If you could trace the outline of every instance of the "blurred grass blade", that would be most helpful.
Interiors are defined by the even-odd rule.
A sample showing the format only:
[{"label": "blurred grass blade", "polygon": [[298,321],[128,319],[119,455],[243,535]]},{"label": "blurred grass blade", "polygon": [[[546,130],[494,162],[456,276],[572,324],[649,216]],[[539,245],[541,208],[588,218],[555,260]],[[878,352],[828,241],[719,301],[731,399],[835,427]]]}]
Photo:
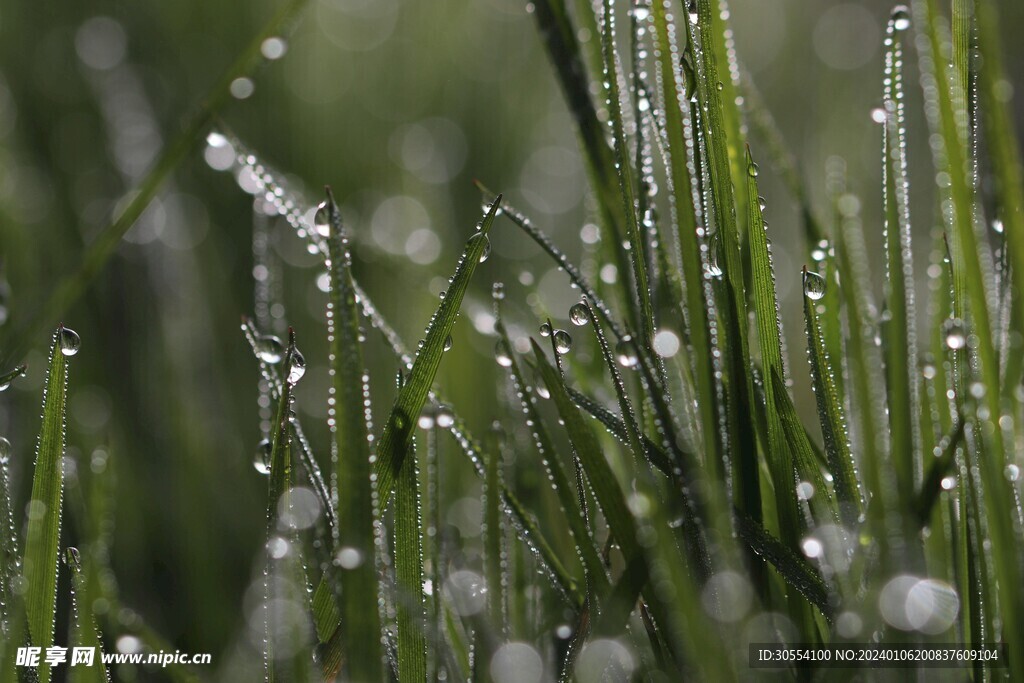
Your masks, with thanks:
[{"label": "blurred grass blade", "polygon": [[[804,268],[803,279],[805,329],[808,342],[810,366],[827,460],[832,474],[841,516],[848,528],[854,528],[861,513],[862,502],[854,458],[849,443],[843,399],[835,381],[836,371],[828,354],[819,321],[819,315],[816,302],[820,300],[819,286],[824,286],[824,282],[818,274],[809,272]],[[824,315],[839,316],[838,310],[824,311]]]},{"label": "blurred grass blade", "polygon": [[103,649],[100,633],[95,621],[91,602],[83,598],[91,593],[88,588],[88,579],[79,554],[76,548],[70,547],[65,550],[65,563],[69,566],[71,573],[71,595],[72,601],[71,648],[82,647],[91,649],[97,654],[93,666],[72,666],[68,668],[68,680],[72,683],[110,683],[109,673],[99,656]]},{"label": "blurred grass blade", "polygon": [[98,235],[87,248],[77,269],[60,280],[44,304],[38,308],[34,315],[4,339],[0,347],[5,355],[0,358],[0,366],[10,358],[19,354],[55,319],[60,317],[87,290],[89,285],[113,254],[125,234],[136,222],[160,188],[163,182],[190,152],[224,106],[232,100],[230,86],[235,80],[248,74],[264,60],[260,49],[265,40],[281,33],[309,0],[288,0],[251,40],[187,121],[182,131],[163,149],[151,168],[136,188],[126,195],[126,206]]},{"label": "blurred grass blade", "polygon": [[[59,547],[61,530],[64,478],[63,462],[66,444],[66,420],[68,357],[78,351],[78,334],[61,326],[53,336],[43,401],[42,426],[38,438],[23,563],[26,590],[25,601],[29,634],[32,645],[44,649],[53,646],[56,614],[56,591],[60,560]],[[37,671],[41,682],[49,683],[51,673],[49,665],[42,659]]]},{"label": "blurred grass blade", "polygon": [[[394,559],[396,568],[397,654],[397,668],[399,681],[415,683],[425,683],[427,676],[426,614],[423,587],[424,572],[423,561],[424,531],[422,525],[419,475],[414,453],[409,453],[409,460],[398,473],[395,489],[394,530]],[[353,588],[351,583],[344,585],[342,597]],[[370,632],[367,637],[379,637],[377,632]],[[372,579],[373,562],[363,562],[370,566]]]},{"label": "blurred grass blade", "polygon": [[957,449],[961,446],[964,434],[964,423],[963,419],[958,419],[952,433],[945,436],[940,443],[938,455],[933,458],[916,499],[916,506],[918,523],[923,527],[929,523],[935,505],[943,489],[942,480],[952,472]]},{"label": "blurred grass blade", "polygon": [[26,365],[20,365],[13,370],[6,373],[0,374],[0,392],[4,391],[10,387],[11,383],[20,377],[24,376],[26,369]]},{"label": "blurred grass blade", "polygon": [[381,627],[378,609],[379,589],[375,561],[374,523],[375,517],[370,436],[369,391],[362,350],[359,314],[351,271],[349,240],[343,229],[340,212],[328,187],[326,201],[320,205],[314,219],[318,231],[327,230],[328,267],[330,290],[327,316],[331,386],[328,414],[336,472],[338,511],[338,524],[335,553],[358,559],[341,563],[336,589],[341,601],[342,627],[345,633],[345,661],[349,676],[354,680],[377,681],[382,677]]},{"label": "blurred grass blade", "polygon": [[445,341],[450,334],[460,310],[462,300],[474,272],[489,248],[488,234],[501,202],[500,194],[490,205],[475,234],[470,237],[447,292],[427,327],[422,345],[409,372],[409,377],[399,393],[386,424],[377,449],[376,472],[380,510],[386,507],[394,480],[402,465],[415,422],[426,400],[444,352]]}]

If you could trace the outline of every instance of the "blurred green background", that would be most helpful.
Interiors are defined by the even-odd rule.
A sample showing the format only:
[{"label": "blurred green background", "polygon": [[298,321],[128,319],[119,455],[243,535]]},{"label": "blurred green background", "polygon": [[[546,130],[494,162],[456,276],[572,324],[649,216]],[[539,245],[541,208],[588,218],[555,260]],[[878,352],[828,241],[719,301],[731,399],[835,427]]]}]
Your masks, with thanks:
[{"label": "blurred green background", "polygon": [[[401,2],[397,0],[313,0],[285,42],[285,55],[264,65],[222,117],[224,124],[315,202],[325,182],[334,188],[356,242],[356,276],[409,345],[415,344],[481,210],[473,177],[502,192],[575,257],[581,254],[580,227],[587,222],[585,179],[571,123],[531,18],[520,0]],[[71,366],[69,453],[83,477],[97,448],[110,452],[118,481],[113,564],[125,602],[184,651],[210,651],[225,668],[248,652],[245,598],[263,541],[266,482],[251,465],[259,431],[256,365],[238,328],[239,316],[253,312],[253,200],[228,175],[211,168],[198,144],[95,282],[61,322],[80,332],[84,345]],[[77,2],[9,0],[0,5],[0,259],[0,330],[3,339],[37,309],[62,275],[71,271],[112,211],[278,4],[270,2]],[[731,0],[737,51],[779,124],[819,209],[823,209],[830,157],[844,158],[871,240],[880,240],[880,130],[869,115],[880,99],[884,25],[891,8],[887,3],[822,0]],[[453,404],[480,432],[504,414],[500,398],[507,393],[487,336],[491,281],[507,282],[510,326],[516,336],[532,333],[544,314],[564,322],[576,294],[543,254],[508,222],[492,232],[493,253],[474,284],[439,380]],[[299,388],[298,410],[319,454],[326,457],[326,346],[317,260],[278,218],[270,226],[286,323],[295,326],[310,369]],[[27,339],[29,375],[0,397],[0,432],[12,441],[18,505],[27,499],[48,338]],[[763,173],[784,317],[794,354],[802,354],[799,307],[793,304],[803,252],[796,210],[777,174]],[[919,275],[923,275],[934,236],[930,160],[913,58],[908,67],[912,189]],[[1001,1],[1010,90],[1024,90],[1024,4]],[[375,378],[375,414],[387,411],[395,365],[373,335],[367,357]],[[65,525],[64,545],[77,542],[74,522]],[[599,267],[584,253],[584,266],[593,274]]]}]

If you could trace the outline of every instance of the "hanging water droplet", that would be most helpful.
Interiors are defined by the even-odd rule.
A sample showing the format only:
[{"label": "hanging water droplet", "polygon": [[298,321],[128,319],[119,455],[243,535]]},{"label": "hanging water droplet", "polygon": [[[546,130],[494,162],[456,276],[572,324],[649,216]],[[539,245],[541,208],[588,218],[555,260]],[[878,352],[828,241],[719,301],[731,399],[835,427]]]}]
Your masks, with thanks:
[{"label": "hanging water droplet", "polygon": [[805,271],[803,279],[803,288],[805,296],[812,300],[819,300],[824,297],[826,289],[826,282],[818,273],[811,271]]},{"label": "hanging water droplet", "polygon": [[570,351],[572,343],[571,336],[564,329],[557,329],[553,335],[553,339],[556,352],[562,355],[566,354]]},{"label": "hanging water droplet", "polygon": [[421,413],[417,421],[417,424],[420,429],[427,430],[432,429],[435,425],[436,420],[434,411],[432,406],[427,405]]},{"label": "hanging water droplet", "polygon": [[758,202],[760,210],[763,211],[766,209],[766,201],[764,197],[763,196],[759,196],[758,198]]},{"label": "hanging water droplet", "polygon": [[891,18],[894,30],[902,32],[908,29],[911,24],[911,19],[909,9],[904,5],[897,5],[892,11]]},{"label": "hanging water droplet", "polygon": [[444,341],[443,350],[445,352],[449,351],[452,348],[453,342],[452,336],[449,333],[446,337]]},{"label": "hanging water droplet", "polygon": [[454,414],[450,408],[445,405],[440,405],[437,410],[435,419],[437,426],[444,429],[450,429],[455,423]]},{"label": "hanging water droplet", "polygon": [[944,326],[945,340],[947,347],[953,350],[958,350],[966,347],[966,336],[963,323],[964,322],[958,318],[946,320]]},{"label": "hanging water droplet", "polygon": [[[1007,480],[1011,482],[1019,481],[1021,472],[1019,466],[1015,464],[1008,464],[1004,470],[1004,474]],[[0,444],[0,449],[2,449],[2,444]]]},{"label": "hanging water droplet", "polygon": [[1002,220],[997,218],[997,219],[993,220],[992,225],[992,230],[997,234],[1003,234],[1004,230],[1004,225]]},{"label": "hanging water droplet", "polygon": [[284,358],[284,348],[282,342],[278,337],[271,335],[264,335],[257,340],[256,351],[258,356],[261,361],[271,364],[277,364]]},{"label": "hanging water droplet", "polygon": [[495,282],[492,287],[492,298],[496,301],[500,301],[505,299],[505,288],[503,283],[499,282]]},{"label": "hanging water droplet", "polygon": [[467,248],[472,248],[476,240],[477,241],[483,240],[484,245],[483,250],[479,258],[479,262],[481,263],[485,261],[489,258],[491,250],[491,245],[487,235],[481,232],[477,232],[468,239]]},{"label": "hanging water droplet", "polygon": [[81,341],[79,335],[74,331],[67,328],[61,327],[58,336],[58,343],[60,350],[63,355],[68,357],[76,355],[80,349]]},{"label": "hanging water droplet", "polygon": [[551,335],[552,331],[551,325],[547,322],[543,322],[539,328],[539,332],[542,337],[548,337]]},{"label": "hanging water droplet", "polygon": [[328,237],[330,234],[330,225],[328,211],[328,205],[326,201],[320,203],[318,206],[313,219],[315,229],[321,236]]},{"label": "hanging water droplet", "polygon": [[12,444],[5,438],[0,436],[0,465],[4,465],[7,464],[10,458],[12,450]]},{"label": "hanging water droplet", "polygon": [[512,358],[503,340],[499,339],[496,343],[495,348],[495,359],[499,366],[504,367],[510,367],[512,364]]},{"label": "hanging water droplet", "polygon": [[288,375],[288,382],[292,385],[296,384],[303,376],[306,370],[306,363],[302,354],[298,349],[294,349]]},{"label": "hanging water droplet", "polygon": [[747,168],[748,175],[751,177],[757,177],[759,173],[759,169],[757,163],[751,162]]},{"label": "hanging water droplet", "polygon": [[257,444],[254,455],[253,464],[257,472],[262,475],[268,475],[270,472],[270,467],[272,448],[272,442],[268,439],[263,439]]},{"label": "hanging water droplet", "polygon": [[628,368],[635,367],[639,361],[636,347],[631,337],[626,337],[617,343],[615,350],[617,362],[622,366]]},{"label": "hanging water droplet", "polygon": [[570,308],[569,317],[572,323],[578,326],[586,325],[589,321],[588,310],[587,305],[581,302],[575,304]]}]

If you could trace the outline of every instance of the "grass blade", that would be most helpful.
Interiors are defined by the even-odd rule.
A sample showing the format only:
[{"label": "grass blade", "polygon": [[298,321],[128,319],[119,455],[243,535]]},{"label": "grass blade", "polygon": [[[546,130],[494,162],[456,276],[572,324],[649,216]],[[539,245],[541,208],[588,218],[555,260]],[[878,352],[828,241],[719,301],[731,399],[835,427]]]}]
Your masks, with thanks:
[{"label": "grass blade", "polygon": [[502,199],[499,194],[490,205],[475,234],[470,238],[445,296],[427,327],[422,345],[410,370],[409,377],[399,393],[386,424],[377,449],[376,472],[380,509],[386,506],[394,480],[403,463],[416,419],[425,403],[443,354],[445,341],[450,334],[460,309],[462,300],[473,274],[489,245],[487,236]]},{"label": "grass blade", "polygon": [[[38,438],[23,564],[27,586],[25,600],[28,629],[32,645],[44,649],[53,646],[56,611],[56,593],[60,559],[59,551],[64,483],[63,461],[66,444],[66,418],[68,358],[76,353],[80,342],[76,333],[61,326],[53,336],[43,402],[42,425]],[[42,659],[38,671],[40,682],[49,683],[51,673],[49,665]]]},{"label": "grass blade", "polygon": [[320,206],[314,219],[318,231],[327,232],[327,243],[330,291],[327,317],[328,323],[331,396],[328,413],[338,490],[338,526],[335,552],[340,556],[351,556],[355,561],[341,563],[336,588],[341,600],[342,626],[345,632],[345,660],[349,676],[360,681],[381,680],[383,655],[381,647],[374,537],[374,481],[371,475],[372,466],[367,381],[359,330],[360,320],[352,276],[348,237],[342,226],[340,213],[329,188],[326,201]]},{"label": "grass blade", "polygon": [[165,180],[189,153],[214,121],[218,113],[231,99],[230,86],[233,81],[248,74],[263,61],[261,46],[266,39],[279,34],[306,4],[309,0],[288,0],[262,28],[227,70],[185,124],[183,129],[172,142],[163,148],[159,156],[138,186],[126,195],[127,205],[98,235],[86,250],[77,269],[60,280],[47,300],[30,319],[0,344],[6,351],[1,366],[10,358],[21,353],[23,349],[16,345],[36,338],[43,329],[60,316],[87,290],[88,286],[113,254],[125,234],[142,214]]},{"label": "grass blade", "polygon": [[917,518],[919,523],[922,527],[928,524],[931,518],[934,507],[943,489],[942,480],[950,473],[953,468],[956,451],[961,446],[964,435],[964,421],[958,419],[952,433],[944,437],[937,448],[937,453],[926,474],[916,499]]},{"label": "grass blade", "polygon": [[22,376],[24,376],[26,369],[26,365],[21,365],[11,371],[0,375],[0,392],[7,390],[13,381]]},{"label": "grass blade", "polygon": [[[77,549],[69,546],[65,552],[65,562],[71,570],[72,630],[71,647],[79,647],[92,648],[95,653],[103,652],[102,642],[92,609],[92,601],[82,599],[90,594],[87,576]],[[92,666],[79,666],[69,667],[68,674],[70,683],[110,683],[110,676],[105,665],[99,660]]]},{"label": "grass blade", "polygon": [[[395,489],[394,530],[394,557],[396,568],[397,590],[396,602],[397,618],[397,658],[398,680],[424,683],[427,677],[426,608],[423,592],[424,569],[423,564],[423,545],[424,533],[421,516],[419,474],[414,453],[410,453],[409,461],[399,471]],[[352,591],[351,584],[346,584],[345,591]],[[377,632],[370,632],[370,636],[379,638]],[[369,567],[373,570],[373,563],[365,562]]]}]

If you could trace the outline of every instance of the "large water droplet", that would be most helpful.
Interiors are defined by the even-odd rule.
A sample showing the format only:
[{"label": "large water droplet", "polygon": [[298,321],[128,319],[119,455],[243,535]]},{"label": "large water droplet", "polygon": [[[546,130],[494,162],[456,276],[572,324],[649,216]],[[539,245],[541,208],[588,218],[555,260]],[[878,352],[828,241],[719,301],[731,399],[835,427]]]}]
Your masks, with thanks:
[{"label": "large water droplet", "polygon": [[257,340],[256,351],[258,356],[261,361],[271,364],[276,364],[280,362],[284,356],[284,347],[281,341],[278,337],[271,335],[264,335]]},{"label": "large water droplet", "polygon": [[262,475],[268,475],[270,472],[270,466],[272,447],[270,440],[264,439],[257,444],[254,455],[253,464],[257,472]]},{"label": "large water droplet", "polygon": [[571,336],[564,329],[559,329],[554,332],[553,337],[554,345],[556,352],[563,355],[568,353],[571,349],[572,341]]},{"label": "large water droplet", "polygon": [[570,308],[569,317],[572,323],[578,326],[586,325],[589,322],[588,309],[586,304],[580,302],[575,304]]},{"label": "large water droplet", "polygon": [[539,332],[542,337],[549,337],[552,332],[552,326],[547,322],[543,322],[539,328]]},{"label": "large water droplet", "polygon": [[12,450],[12,444],[5,438],[0,436],[0,465],[7,464],[10,458]]},{"label": "large water droplet", "polygon": [[306,363],[302,354],[298,349],[294,349],[288,375],[288,383],[294,385],[302,378],[306,371]]},{"label": "large water droplet", "polygon": [[74,331],[70,329],[62,327],[58,334],[58,344],[62,354],[69,357],[77,354],[81,345],[81,341],[79,335]]},{"label": "large water droplet", "polygon": [[486,234],[479,232],[477,232],[468,239],[467,247],[472,247],[475,241],[483,240],[484,245],[483,250],[479,258],[479,262],[481,263],[485,261],[489,258],[491,251],[491,244]]},{"label": "large water droplet", "polygon": [[621,366],[629,368],[635,367],[639,361],[635,344],[631,338],[627,337],[621,340],[615,347],[616,359]]},{"label": "large water droplet", "polygon": [[805,271],[803,281],[803,288],[805,296],[812,300],[819,300],[824,297],[826,289],[826,282],[818,273],[811,271]]},{"label": "large water droplet", "polygon": [[313,219],[315,230],[322,236],[327,237],[330,233],[330,226],[327,202],[321,202],[318,206]]},{"label": "large water droplet", "polygon": [[892,11],[891,18],[894,30],[902,32],[908,29],[911,24],[911,17],[908,8],[904,5],[897,5]]},{"label": "large water droplet", "polygon": [[443,350],[445,352],[449,351],[452,347],[453,343],[452,335],[447,335],[444,341]]},{"label": "large water droplet", "polygon": [[963,321],[958,318],[947,320],[944,326],[945,341],[948,348],[955,350],[963,349],[966,345],[966,336]]},{"label": "large water droplet", "polygon": [[448,429],[454,425],[455,419],[454,414],[450,408],[444,404],[438,407],[435,418],[436,423],[439,428]]},{"label": "large water droplet", "polygon": [[512,358],[503,340],[499,339],[495,345],[495,352],[494,350],[495,359],[499,366],[506,367],[510,367],[512,364]]},{"label": "large water droplet", "polygon": [[751,162],[747,168],[748,175],[751,177],[757,177],[759,174],[759,169],[757,163]]}]

